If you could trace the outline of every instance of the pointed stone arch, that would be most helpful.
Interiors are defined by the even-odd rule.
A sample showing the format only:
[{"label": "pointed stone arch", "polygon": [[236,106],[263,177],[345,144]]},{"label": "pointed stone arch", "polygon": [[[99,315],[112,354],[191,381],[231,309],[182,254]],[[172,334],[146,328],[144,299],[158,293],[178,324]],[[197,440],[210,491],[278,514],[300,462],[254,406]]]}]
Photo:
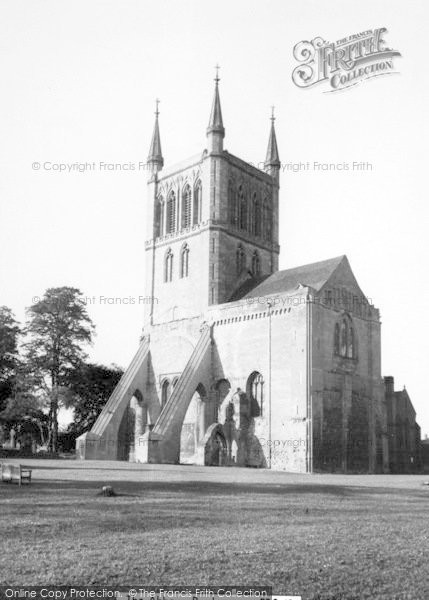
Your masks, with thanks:
[{"label": "pointed stone arch", "polygon": [[227,445],[222,426],[218,423],[213,423],[207,430],[204,436],[203,442],[204,452],[204,465],[209,466],[222,466],[226,464],[227,460]]},{"label": "pointed stone arch", "polygon": [[182,246],[181,250],[180,251],[180,278],[184,278],[188,277],[189,273],[189,247],[188,243],[185,242]]},{"label": "pointed stone arch", "polygon": [[165,205],[163,197],[161,193],[156,199],[155,212],[154,234],[155,238],[160,237],[164,235],[164,215]]},{"label": "pointed stone arch", "polygon": [[265,384],[264,379],[261,373],[257,371],[253,371],[247,379],[246,388],[246,394],[250,401],[250,415],[253,417],[259,417],[264,415],[264,402]]},{"label": "pointed stone arch", "polygon": [[173,275],[173,270],[174,256],[172,251],[169,247],[165,253],[164,260],[164,281],[165,283],[170,282],[172,281]]},{"label": "pointed stone arch", "polygon": [[185,415],[182,423],[180,435],[180,452],[179,459],[180,463],[189,464],[195,464],[198,459],[198,455],[199,447],[203,440],[206,429],[206,413],[207,395],[205,387],[202,383],[199,383],[196,388],[191,398]]},{"label": "pointed stone arch", "polygon": [[192,192],[191,187],[187,181],[182,189],[181,204],[181,228],[185,229],[191,226],[192,201]]},{"label": "pointed stone arch", "polygon": [[201,222],[202,218],[202,184],[200,179],[198,178],[194,185],[193,196],[192,224],[195,225]]},{"label": "pointed stone arch", "polygon": [[175,193],[172,189],[168,195],[167,201],[166,212],[166,233],[173,233],[176,229],[176,197]]},{"label": "pointed stone arch", "polygon": [[224,412],[225,412],[222,408],[225,398],[230,394],[231,390],[231,385],[228,379],[224,378],[220,378],[214,385],[213,388],[215,392],[215,412],[214,419],[216,422],[220,422],[224,420]]},{"label": "pointed stone arch", "polygon": [[356,331],[352,318],[348,313],[344,313],[341,317],[335,324],[334,329],[334,354],[343,358],[358,359],[358,347]]},{"label": "pointed stone arch", "polygon": [[161,410],[166,405],[170,396],[171,392],[171,386],[170,381],[167,377],[162,381],[161,386]]},{"label": "pointed stone arch", "polygon": [[133,462],[135,459],[135,448],[139,438],[144,434],[151,421],[147,403],[146,403],[140,390],[136,387],[126,407],[119,427],[118,436],[118,459]]}]

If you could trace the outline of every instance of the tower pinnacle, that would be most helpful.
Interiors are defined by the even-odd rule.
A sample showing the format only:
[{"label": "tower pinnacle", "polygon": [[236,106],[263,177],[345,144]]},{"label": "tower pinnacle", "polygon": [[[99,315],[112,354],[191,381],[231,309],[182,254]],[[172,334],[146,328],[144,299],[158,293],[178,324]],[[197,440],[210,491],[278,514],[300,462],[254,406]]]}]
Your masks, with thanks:
[{"label": "tower pinnacle", "polygon": [[223,139],[225,134],[225,130],[223,124],[219,92],[219,65],[216,65],[215,87],[213,102],[207,131],[207,136],[209,140],[209,152],[220,153],[223,149]]},{"label": "tower pinnacle", "polygon": [[265,162],[265,170],[272,175],[275,176],[278,171],[280,167],[280,162],[277,144],[274,122],[275,121],[274,110],[275,106],[271,106],[271,126],[269,139],[266,157]]},{"label": "tower pinnacle", "polygon": [[157,172],[162,169],[164,162],[162,154],[160,137],[159,126],[159,99],[156,99],[155,124],[147,162],[152,172]]}]

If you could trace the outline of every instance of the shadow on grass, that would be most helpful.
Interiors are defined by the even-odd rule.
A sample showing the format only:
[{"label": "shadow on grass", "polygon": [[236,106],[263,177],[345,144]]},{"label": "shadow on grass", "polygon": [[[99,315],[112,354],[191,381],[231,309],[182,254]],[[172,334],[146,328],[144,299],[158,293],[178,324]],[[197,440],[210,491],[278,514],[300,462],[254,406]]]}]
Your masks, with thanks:
[{"label": "shadow on grass", "polygon": [[148,493],[167,493],[171,494],[206,497],[217,496],[236,496],[242,494],[257,496],[265,496],[272,495],[276,496],[299,495],[303,497],[310,495],[327,495],[344,498],[358,495],[371,496],[382,494],[420,498],[428,496],[428,490],[420,488],[413,489],[378,487],[344,486],[325,484],[301,484],[287,483],[277,484],[255,483],[242,483],[195,481],[155,481],[151,480],[140,482],[129,481],[93,480],[89,481],[56,479],[54,480],[35,480],[29,485],[19,486],[12,484],[0,484],[0,492],[9,488],[15,489],[20,497],[32,494],[61,494],[66,496],[75,492],[83,492],[86,497],[88,492],[93,491],[95,497],[104,485],[111,485],[115,491],[116,497],[144,497]]},{"label": "shadow on grass", "polygon": [[[29,485],[25,485],[21,487],[14,485],[13,487],[21,491],[54,493],[75,490],[89,491],[90,490],[99,491],[103,485],[111,485],[114,489],[117,496],[128,495],[142,495],[146,492],[165,492],[181,494],[191,494],[204,496],[217,495],[257,494],[266,495],[307,494],[331,494],[337,496],[344,496],[347,492],[347,487],[329,485],[293,484],[281,484],[269,485],[262,483],[251,484],[247,483],[235,483],[184,481],[174,481],[170,482],[149,480],[142,482],[134,482],[103,480],[82,481],[77,479],[73,480],[59,480],[35,480]],[[3,484],[0,490],[5,486],[10,488],[14,484]]]}]

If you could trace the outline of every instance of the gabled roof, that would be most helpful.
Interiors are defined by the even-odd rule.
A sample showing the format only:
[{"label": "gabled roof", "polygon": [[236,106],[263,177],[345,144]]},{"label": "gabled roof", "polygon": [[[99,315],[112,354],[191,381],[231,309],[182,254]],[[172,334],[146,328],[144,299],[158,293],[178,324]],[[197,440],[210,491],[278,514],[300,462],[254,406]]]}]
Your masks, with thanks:
[{"label": "gabled roof", "polygon": [[267,277],[260,283],[255,286],[251,291],[247,292],[243,289],[243,295],[238,297],[239,289],[234,295],[234,299],[247,298],[277,294],[297,289],[299,285],[311,287],[319,292],[327,282],[339,265],[344,262],[348,265],[347,256],[343,255],[338,257],[319,262],[277,272]]},{"label": "gabled roof", "polygon": [[267,279],[267,276],[258,277],[254,277],[250,275],[240,283],[240,280],[238,283],[238,287],[229,299],[228,302],[234,302],[246,297],[251,297],[250,292],[257,286]]}]

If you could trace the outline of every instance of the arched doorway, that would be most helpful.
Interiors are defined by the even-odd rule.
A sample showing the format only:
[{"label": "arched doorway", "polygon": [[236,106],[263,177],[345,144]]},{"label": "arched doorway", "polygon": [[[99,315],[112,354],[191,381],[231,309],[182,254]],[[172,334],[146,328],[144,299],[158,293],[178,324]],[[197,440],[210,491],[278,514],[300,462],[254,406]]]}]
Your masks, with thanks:
[{"label": "arched doorway", "polygon": [[246,388],[247,397],[250,399],[250,413],[252,417],[259,417],[263,416],[264,412],[264,380],[262,375],[258,371],[252,372],[247,381]]},{"label": "arched doorway", "polygon": [[150,417],[146,402],[145,402],[141,393],[137,388],[129,402],[122,419],[118,434],[118,459],[133,462],[135,459],[135,446],[138,441],[139,437],[143,435],[147,427],[150,423]]},{"label": "arched doorway", "polygon": [[180,437],[180,449],[179,462],[185,464],[195,464],[198,446],[202,441],[205,431],[205,416],[206,392],[203,385],[199,384],[192,397],[183,421]]},{"label": "arched doorway", "polygon": [[229,394],[231,389],[231,385],[227,379],[219,379],[214,386],[216,393],[215,411],[214,420],[215,422],[222,423],[225,421],[225,411],[223,405],[225,399]]},{"label": "arched doorway", "polygon": [[227,446],[223,430],[221,425],[217,423],[213,423],[208,429],[204,437],[204,465],[209,466],[222,466],[226,464],[227,458]]}]

